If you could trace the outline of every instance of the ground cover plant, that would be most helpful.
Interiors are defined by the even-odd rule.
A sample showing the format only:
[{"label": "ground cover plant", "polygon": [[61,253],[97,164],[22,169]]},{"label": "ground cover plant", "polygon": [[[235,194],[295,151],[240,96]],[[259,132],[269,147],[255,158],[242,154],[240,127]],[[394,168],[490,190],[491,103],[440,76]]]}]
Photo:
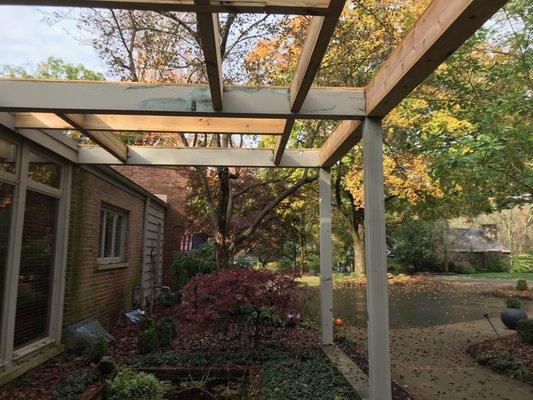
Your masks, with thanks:
[{"label": "ground cover plant", "polygon": [[475,360],[479,364],[490,368],[495,371],[509,376],[513,378],[527,383],[533,386],[533,346],[524,342],[518,335],[512,335],[502,338],[493,339],[474,345],[467,349],[467,354]]}]

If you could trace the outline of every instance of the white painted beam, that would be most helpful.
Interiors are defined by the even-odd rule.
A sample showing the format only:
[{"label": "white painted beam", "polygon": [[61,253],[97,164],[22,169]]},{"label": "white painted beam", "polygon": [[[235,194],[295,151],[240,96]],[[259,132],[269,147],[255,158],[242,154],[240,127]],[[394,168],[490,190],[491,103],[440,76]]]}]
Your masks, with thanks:
[{"label": "white painted beam", "polygon": [[331,199],[331,175],[329,170],[321,168],[319,171],[319,204],[320,226],[320,294],[321,328],[321,339],[323,345],[333,345],[333,298],[332,275],[332,258]]},{"label": "white painted beam", "polygon": [[[319,164],[319,149],[286,150],[278,166],[273,162],[271,149],[237,149],[215,148],[176,148],[129,146],[128,157],[126,165],[149,165],[172,166],[228,166],[258,168],[262,167],[267,168],[281,167],[286,168],[316,168]],[[113,165],[122,164],[119,160],[101,148],[94,146],[81,146],[79,151],[78,164],[94,164]]]},{"label": "white painted beam", "polygon": [[42,112],[66,114],[168,115],[184,116],[266,118],[335,119],[362,119],[365,115],[365,105],[364,90],[357,88],[312,88],[299,112],[293,113],[290,108],[289,89],[285,87],[224,87],[224,111],[215,111],[212,106],[209,86],[182,86],[167,84],[150,84],[122,82],[53,81],[0,79],[0,111],[19,112]]},{"label": "white painted beam", "polygon": [[389,317],[386,244],[385,229],[385,215],[382,140],[382,130],[380,120],[366,119],[363,124],[364,214],[365,238],[365,251],[367,278],[368,343],[370,400],[391,400],[390,344],[389,333]]}]

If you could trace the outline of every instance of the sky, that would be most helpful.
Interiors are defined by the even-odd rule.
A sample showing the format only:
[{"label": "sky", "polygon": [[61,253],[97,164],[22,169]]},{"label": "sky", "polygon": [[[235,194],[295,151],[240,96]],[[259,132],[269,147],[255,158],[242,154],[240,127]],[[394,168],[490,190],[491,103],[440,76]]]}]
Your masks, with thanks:
[{"label": "sky", "polygon": [[52,25],[45,21],[43,12],[51,12],[55,8],[14,6],[0,6],[0,65],[20,65],[32,69],[40,62],[51,56],[60,58],[69,63],[78,64],[80,63],[93,70],[100,72],[105,72],[105,65],[99,61],[99,57],[90,45],[81,43],[68,33],[75,32],[75,23],[71,21],[65,21]]}]

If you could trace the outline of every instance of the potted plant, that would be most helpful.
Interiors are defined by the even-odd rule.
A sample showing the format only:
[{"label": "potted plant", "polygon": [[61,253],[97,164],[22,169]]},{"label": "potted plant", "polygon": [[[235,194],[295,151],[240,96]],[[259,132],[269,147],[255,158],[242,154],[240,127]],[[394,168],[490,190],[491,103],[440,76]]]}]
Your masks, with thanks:
[{"label": "potted plant", "polygon": [[516,298],[510,298],[506,300],[506,308],[502,311],[501,316],[501,320],[506,327],[510,329],[515,330],[519,321],[528,317],[525,311],[521,307],[522,305],[520,299]]}]

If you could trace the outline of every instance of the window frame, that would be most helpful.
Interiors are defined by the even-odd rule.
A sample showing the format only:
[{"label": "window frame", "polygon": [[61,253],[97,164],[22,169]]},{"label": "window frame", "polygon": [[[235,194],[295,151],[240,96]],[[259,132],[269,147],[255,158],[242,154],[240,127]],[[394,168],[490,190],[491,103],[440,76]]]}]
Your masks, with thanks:
[{"label": "window frame", "polygon": [[[105,203],[101,203],[99,217],[104,213],[104,218],[100,221],[99,232],[98,242],[99,240],[97,262],[101,266],[109,266],[115,264],[121,264],[125,262],[126,229],[127,227],[127,211],[112,206]],[[106,257],[104,256],[105,248],[107,219],[109,214],[113,215],[113,222],[111,240],[111,256]],[[118,216],[122,217],[120,239],[121,246],[120,247],[120,255],[115,255],[116,233]]]}]

